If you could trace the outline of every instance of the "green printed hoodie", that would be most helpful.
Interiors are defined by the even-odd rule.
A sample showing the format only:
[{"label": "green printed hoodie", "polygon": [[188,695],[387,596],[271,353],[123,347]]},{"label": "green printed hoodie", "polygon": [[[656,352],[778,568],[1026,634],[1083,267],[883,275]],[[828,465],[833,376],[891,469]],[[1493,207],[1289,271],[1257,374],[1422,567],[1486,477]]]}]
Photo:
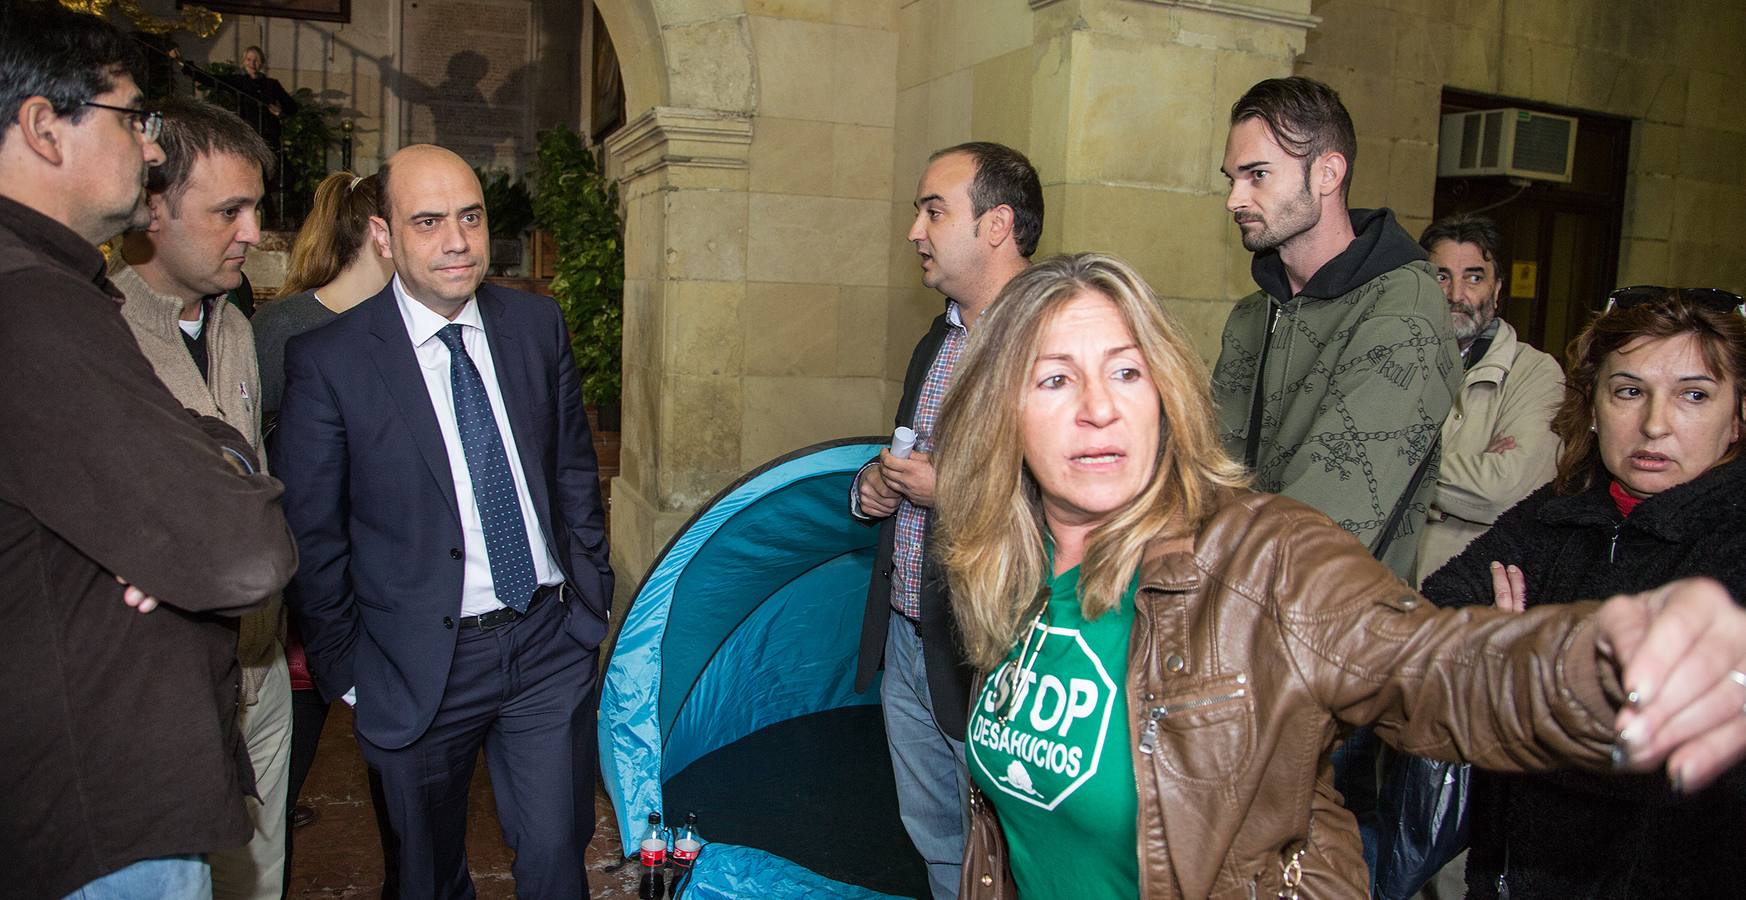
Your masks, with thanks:
[{"label": "green printed hoodie", "polygon": [[[1460,384],[1462,369],[1447,303],[1422,250],[1386,210],[1350,210],[1355,240],[1313,275],[1295,297],[1276,249],[1255,254],[1251,274],[1262,289],[1238,302],[1227,321],[1212,382],[1221,439],[1228,453],[1251,464],[1257,490],[1282,494],[1311,505],[1372,548],[1438,434]],[[1432,458],[1382,560],[1403,579],[1410,576],[1427,507],[1435,492],[1437,468]],[[1262,415],[1253,459],[1248,459],[1250,424],[1258,379]]]}]

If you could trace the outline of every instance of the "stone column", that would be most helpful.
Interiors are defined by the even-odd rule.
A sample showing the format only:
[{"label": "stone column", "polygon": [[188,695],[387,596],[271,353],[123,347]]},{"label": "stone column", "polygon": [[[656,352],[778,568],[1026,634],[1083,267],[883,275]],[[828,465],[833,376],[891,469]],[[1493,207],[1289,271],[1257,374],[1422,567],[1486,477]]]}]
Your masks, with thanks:
[{"label": "stone column", "polygon": [[1249,257],[1224,206],[1227,184],[1220,172],[1230,106],[1253,82],[1289,75],[1317,18],[1309,14],[1311,0],[1031,0],[1034,24],[1030,154],[1044,178],[1047,211],[1043,243],[1045,251],[1105,250],[1133,263],[1160,294],[1208,361],[1216,356],[1221,328],[1233,301],[1255,289],[1249,275]]},{"label": "stone column", "polygon": [[748,160],[753,130],[750,116],[717,110],[656,106],[607,139],[608,172],[619,179],[626,213],[626,268],[624,290],[624,366],[621,474],[612,486],[612,559],[620,580],[620,597],[627,597],[665,541],[703,501],[740,474],[741,403],[739,310],[745,294]]}]

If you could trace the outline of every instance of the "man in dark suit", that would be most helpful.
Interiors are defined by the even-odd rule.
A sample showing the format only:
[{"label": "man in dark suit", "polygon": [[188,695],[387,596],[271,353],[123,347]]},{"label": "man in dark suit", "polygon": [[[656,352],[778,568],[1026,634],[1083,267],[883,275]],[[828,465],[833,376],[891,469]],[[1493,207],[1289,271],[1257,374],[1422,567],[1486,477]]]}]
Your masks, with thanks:
[{"label": "man in dark suit", "polygon": [[484,285],[488,242],[482,190],[469,165],[448,150],[421,144],[397,152],[381,170],[382,216],[371,219],[376,248],[397,270],[388,287],[341,318],[288,342],[286,380],[273,468],[286,485],[285,513],[297,535],[302,565],[287,592],[322,692],[354,702],[358,740],[367,762],[381,772],[392,824],[401,844],[401,892],[410,897],[472,897],[463,840],[473,760],[483,745],[520,897],[587,897],[583,852],[594,826],[596,647],[604,635],[612,588],[596,464],[561,312],[550,299]]},{"label": "man in dark suit", "polygon": [[907,373],[896,423],[916,431],[914,453],[899,459],[886,450],[860,470],[851,493],[851,512],[862,520],[881,520],[879,552],[866,603],[856,687],[864,691],[883,664],[881,699],[900,810],[908,834],[927,865],[934,899],[956,898],[964,840],[964,797],[968,788],[964,743],[971,674],[956,645],[943,573],[926,549],[932,525],[934,474],[931,462],[935,420],[970,329],[1012,277],[1025,269],[1040,237],[1044,205],[1038,175],[1023,154],[1002,145],[977,141],[936,151],[917,186],[916,216],[908,236],[920,256],[923,284],[946,295],[946,309],[916,346]]}]

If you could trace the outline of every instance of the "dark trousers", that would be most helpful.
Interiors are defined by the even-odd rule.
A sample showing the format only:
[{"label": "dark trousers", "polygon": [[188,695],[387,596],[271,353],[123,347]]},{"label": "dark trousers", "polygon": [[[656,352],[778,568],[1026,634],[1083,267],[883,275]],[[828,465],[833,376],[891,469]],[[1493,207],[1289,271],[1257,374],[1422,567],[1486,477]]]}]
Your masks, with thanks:
[{"label": "dark trousers", "polygon": [[[381,773],[388,814],[400,843],[402,894],[422,898],[474,898],[465,849],[465,828],[469,786],[480,747],[484,749],[505,841],[515,854],[513,870],[517,897],[571,900],[589,897],[582,854],[595,829],[594,782],[596,763],[596,654],[571,639],[563,624],[571,606],[551,598],[535,606],[526,617],[500,628],[461,629],[441,706],[427,732],[405,748],[387,750],[358,737],[365,762]],[[359,703],[394,702],[360,693]]]}]

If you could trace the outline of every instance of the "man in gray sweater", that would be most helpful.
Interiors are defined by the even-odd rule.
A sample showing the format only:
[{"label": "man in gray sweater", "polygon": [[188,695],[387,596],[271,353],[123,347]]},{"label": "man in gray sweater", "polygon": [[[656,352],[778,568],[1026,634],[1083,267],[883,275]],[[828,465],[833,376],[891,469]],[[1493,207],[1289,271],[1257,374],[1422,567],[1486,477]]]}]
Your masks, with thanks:
[{"label": "man in gray sweater", "polygon": [[[147,180],[150,224],[126,235],[122,251],[127,263],[111,276],[127,298],[121,312],[157,375],[185,407],[220,418],[245,435],[262,460],[260,382],[252,329],[242,312],[225,301],[225,293],[241,284],[243,259],[260,236],[256,209],[264,195],[263,170],[273,162],[266,143],[234,114],[200,101],[174,101],[162,106],[164,163]],[[290,734],[290,686],[283,648],[283,607],[276,597],[266,607],[243,618],[237,652],[243,671],[240,723],[255,773],[258,798],[248,801],[256,832],[247,846],[210,855],[215,898],[277,898],[284,876],[286,779]]]}]

